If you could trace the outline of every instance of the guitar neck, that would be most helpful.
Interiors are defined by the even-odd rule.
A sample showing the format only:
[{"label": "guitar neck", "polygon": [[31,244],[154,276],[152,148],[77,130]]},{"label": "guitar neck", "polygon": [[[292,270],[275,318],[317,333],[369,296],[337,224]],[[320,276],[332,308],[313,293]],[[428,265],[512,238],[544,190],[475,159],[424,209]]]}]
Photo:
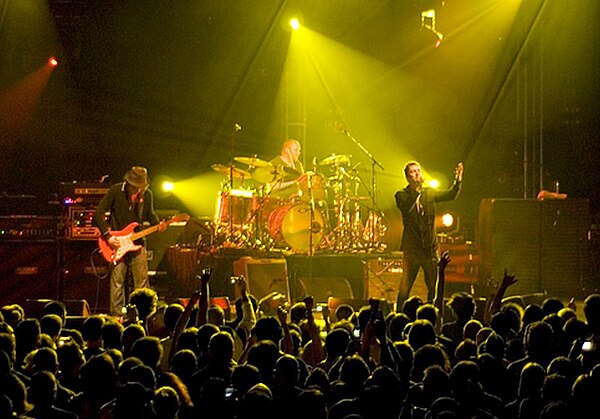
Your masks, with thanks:
[{"label": "guitar neck", "polygon": [[[159,230],[159,225],[154,225],[143,230],[132,234],[131,239],[133,241],[135,241],[146,236],[155,232]],[[171,224],[172,221],[168,221],[166,222],[167,226]]]}]

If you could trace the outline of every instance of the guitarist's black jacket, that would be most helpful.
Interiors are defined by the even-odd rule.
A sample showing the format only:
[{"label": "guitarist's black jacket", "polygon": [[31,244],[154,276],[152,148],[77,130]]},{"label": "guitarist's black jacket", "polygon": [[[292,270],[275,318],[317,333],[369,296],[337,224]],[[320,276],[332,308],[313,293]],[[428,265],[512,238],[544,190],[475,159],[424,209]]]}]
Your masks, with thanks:
[{"label": "guitarist's black jacket", "polygon": [[[137,222],[141,224],[146,221],[153,225],[159,224],[160,221],[154,210],[153,199],[153,195],[150,189],[146,189],[141,199],[137,202],[132,202],[125,188],[125,181],[112,186],[100,202],[94,214],[94,223],[106,238],[109,234],[109,229],[115,231],[121,230],[133,222]],[[140,239],[136,244],[143,244],[143,239]],[[108,222],[105,220],[108,214]]]}]

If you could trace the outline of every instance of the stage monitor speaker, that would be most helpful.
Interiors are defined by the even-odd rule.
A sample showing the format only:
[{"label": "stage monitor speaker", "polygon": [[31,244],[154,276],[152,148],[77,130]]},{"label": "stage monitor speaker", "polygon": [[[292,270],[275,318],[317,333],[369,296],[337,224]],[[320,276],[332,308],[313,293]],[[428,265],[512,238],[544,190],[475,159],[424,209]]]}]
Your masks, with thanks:
[{"label": "stage monitor speaker", "polygon": [[90,306],[87,300],[83,299],[79,299],[75,300],[63,300],[66,307],[68,316],[89,317],[92,313]]},{"label": "stage monitor speaker", "polygon": [[[399,287],[403,279],[403,263],[402,256],[389,257],[381,257],[368,259],[365,267],[367,296],[370,298],[378,298],[383,299],[391,303],[396,303]],[[427,301],[427,288],[423,276],[423,271],[419,270],[417,277],[410,291],[409,296],[419,296],[423,301]]]},{"label": "stage monitor speaker", "polygon": [[[110,308],[110,288],[109,265],[97,251],[96,242],[86,241],[65,241],[63,249],[63,271],[61,291],[61,297],[63,301],[80,301],[85,300],[89,305],[89,311],[93,313],[108,313]],[[81,313],[72,313],[76,315],[84,315]],[[72,303],[77,305],[80,303]]]},{"label": "stage monitor speaker", "polygon": [[241,258],[233,263],[233,271],[235,276],[243,276],[247,279],[248,292],[253,295],[259,300],[265,296],[273,292],[278,292],[287,297],[288,301],[290,300],[290,293],[288,279],[287,265],[286,260],[282,258],[278,259],[273,258],[265,259],[255,259],[247,256]]},{"label": "stage monitor speaker", "polygon": [[363,260],[357,255],[318,255],[312,256],[292,255],[287,257],[288,269],[290,280],[290,290],[293,301],[301,301],[306,295],[313,295],[316,302],[325,303],[330,296],[342,298],[365,298],[365,278]]},{"label": "stage monitor speaker", "polygon": [[[62,302],[65,304],[67,316],[77,316],[88,317],[91,313],[90,307],[86,300],[66,300]],[[50,299],[27,299],[25,302],[24,307],[27,317],[36,318],[42,318],[43,309],[48,303],[56,300]]]},{"label": "stage monitor speaker", "polygon": [[508,272],[516,274],[518,282],[507,290],[507,296],[546,293],[552,296],[568,298],[572,296],[580,296],[583,292],[583,285],[587,283],[590,272],[587,250],[587,236],[590,226],[589,203],[583,199],[552,200],[502,199],[484,199],[480,205],[479,222],[479,240],[481,254],[480,279],[484,281],[491,277],[501,281],[505,267]]},{"label": "stage monitor speaker", "polygon": [[56,299],[58,295],[58,278],[59,270],[57,264],[57,243],[53,241],[8,241],[0,243],[0,306],[16,303],[20,304],[29,299]]}]

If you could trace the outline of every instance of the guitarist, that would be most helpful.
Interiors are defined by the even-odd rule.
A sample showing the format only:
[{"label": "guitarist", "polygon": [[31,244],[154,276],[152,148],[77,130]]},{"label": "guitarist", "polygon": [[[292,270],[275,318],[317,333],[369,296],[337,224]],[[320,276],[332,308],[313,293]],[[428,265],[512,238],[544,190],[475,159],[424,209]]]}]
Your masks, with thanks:
[{"label": "guitarist", "polygon": [[[149,188],[147,168],[139,166],[134,166],[124,175],[124,182],[113,185],[99,203],[94,216],[94,222],[109,245],[114,248],[119,247],[119,241],[110,232],[122,230],[132,222],[141,224],[146,221],[153,225],[159,225],[159,231],[164,231],[167,225],[164,221],[160,221],[154,210],[153,195]],[[119,317],[126,302],[125,293],[125,282],[129,271],[132,275],[135,289],[149,287],[148,270],[146,248],[142,246],[140,250],[130,252],[112,266],[110,277],[110,314]],[[144,239],[141,239],[134,244],[144,245]],[[108,223],[105,218],[106,213],[110,213]]]}]

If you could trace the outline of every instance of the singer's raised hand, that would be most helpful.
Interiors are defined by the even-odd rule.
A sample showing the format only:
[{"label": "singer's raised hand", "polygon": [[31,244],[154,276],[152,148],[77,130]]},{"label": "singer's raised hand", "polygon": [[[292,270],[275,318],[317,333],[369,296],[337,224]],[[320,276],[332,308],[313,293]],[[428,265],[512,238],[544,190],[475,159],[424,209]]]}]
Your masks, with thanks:
[{"label": "singer's raised hand", "polygon": [[464,166],[462,162],[459,162],[456,167],[455,170],[455,178],[457,182],[462,182],[464,169]]}]

